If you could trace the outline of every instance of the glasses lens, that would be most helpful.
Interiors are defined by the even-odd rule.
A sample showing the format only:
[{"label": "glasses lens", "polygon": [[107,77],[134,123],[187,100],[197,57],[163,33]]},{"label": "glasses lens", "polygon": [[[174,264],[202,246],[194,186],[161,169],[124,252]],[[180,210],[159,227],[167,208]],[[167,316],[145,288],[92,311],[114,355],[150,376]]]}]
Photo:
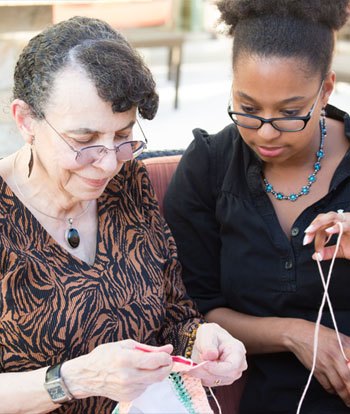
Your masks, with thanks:
[{"label": "glasses lens", "polygon": [[243,127],[252,128],[256,129],[260,127],[261,123],[260,119],[252,118],[243,114],[231,113],[230,114],[230,115],[233,121],[238,125]]},{"label": "glasses lens", "polygon": [[139,155],[143,150],[147,148],[147,140],[138,122],[136,122],[137,128],[132,131],[128,138],[131,139],[135,137],[135,135],[146,141],[142,141],[138,140],[128,141],[116,146],[114,149],[109,149],[102,145],[98,145],[86,147],[77,152],[76,159],[77,163],[84,166],[93,163],[101,158],[110,151],[114,151],[116,153],[116,157],[118,161],[123,162],[131,160]]},{"label": "glasses lens", "polygon": [[296,119],[298,120],[288,119],[283,119],[279,120],[275,120],[272,122],[275,127],[280,130],[285,131],[299,131],[303,129],[305,125],[305,124],[304,120]]},{"label": "glasses lens", "polygon": [[88,147],[84,148],[77,153],[76,161],[81,165],[86,165],[90,164],[103,157],[108,151],[108,149],[103,146],[90,146],[92,147]]},{"label": "glasses lens", "polygon": [[[117,147],[116,152],[116,156],[118,161],[125,162],[137,157],[146,147],[145,143],[141,141],[130,141],[122,144]],[[78,152],[76,160],[80,165],[86,165],[91,164],[103,157],[107,152],[112,151],[103,146],[93,146],[84,148]]]},{"label": "glasses lens", "polygon": [[[298,119],[278,119],[273,121],[272,122],[273,126],[277,129],[282,131],[291,132],[299,131],[305,128],[305,121]],[[231,112],[230,115],[232,119],[237,125],[248,128],[254,129],[258,129],[262,125],[262,121],[258,118],[254,118],[244,114],[234,113]]]},{"label": "glasses lens", "polygon": [[125,162],[137,157],[146,148],[146,144],[144,142],[140,141],[129,141],[131,142],[126,142],[120,145],[119,145],[117,153],[117,159],[120,161]]}]

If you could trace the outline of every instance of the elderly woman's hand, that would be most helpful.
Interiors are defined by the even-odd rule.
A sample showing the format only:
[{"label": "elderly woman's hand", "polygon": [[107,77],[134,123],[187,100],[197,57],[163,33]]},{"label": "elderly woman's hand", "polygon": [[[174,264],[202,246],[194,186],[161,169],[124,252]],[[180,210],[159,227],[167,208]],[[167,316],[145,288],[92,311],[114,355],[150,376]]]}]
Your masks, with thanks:
[{"label": "elderly woman's hand", "polygon": [[[150,384],[161,381],[168,376],[171,371],[173,363],[170,355],[173,349],[172,345],[167,345],[160,347],[149,346],[144,344],[140,344],[132,340],[126,340],[118,342],[104,344],[97,347],[87,355],[68,361],[62,365],[62,374],[68,388],[75,398],[85,398],[91,396],[103,396],[111,399],[115,401],[131,401],[143,393]],[[140,346],[144,349],[157,352],[145,352],[135,349],[135,346]]]},{"label": "elderly woman's hand", "polygon": [[336,245],[326,246],[326,245],[332,235],[340,232],[340,226],[336,223],[341,222],[343,227],[343,233],[337,255],[338,258],[343,258],[350,259],[350,213],[345,213],[339,210],[338,212],[330,212],[326,214],[321,214],[317,216],[305,231],[304,245],[311,243],[314,239],[315,253],[313,257],[315,260],[317,254],[320,260],[328,260],[333,257]]},{"label": "elderly woman's hand", "polygon": [[201,378],[202,382],[204,386],[210,386],[227,385],[231,384],[236,380],[241,377],[243,371],[247,368],[247,364],[245,356],[246,352],[244,345],[239,341],[231,336],[227,331],[215,323],[207,323],[200,326],[197,331],[196,340],[193,349],[192,356],[192,360],[199,363],[205,361],[209,361],[202,366],[191,370],[191,375]]}]

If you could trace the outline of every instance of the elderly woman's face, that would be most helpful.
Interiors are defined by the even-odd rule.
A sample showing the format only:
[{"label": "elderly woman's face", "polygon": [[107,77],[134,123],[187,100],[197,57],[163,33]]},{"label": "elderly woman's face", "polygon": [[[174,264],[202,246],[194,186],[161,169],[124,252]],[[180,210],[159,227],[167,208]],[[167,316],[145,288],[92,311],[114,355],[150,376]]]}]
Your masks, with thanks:
[{"label": "elderly woman's face", "polygon": [[41,173],[49,177],[59,191],[61,191],[81,200],[95,199],[100,196],[111,178],[121,170],[122,163],[118,162],[114,151],[109,151],[100,159],[86,165],[81,165],[76,159],[76,153],[69,146],[77,150],[94,145],[103,145],[111,149],[116,145],[133,139],[132,131],[136,118],[136,107],[124,113],[113,113],[110,103],[104,101],[98,96],[96,88],[83,71],[76,69],[67,69],[57,76],[45,113],[46,120],[38,121],[35,133],[35,148]]}]

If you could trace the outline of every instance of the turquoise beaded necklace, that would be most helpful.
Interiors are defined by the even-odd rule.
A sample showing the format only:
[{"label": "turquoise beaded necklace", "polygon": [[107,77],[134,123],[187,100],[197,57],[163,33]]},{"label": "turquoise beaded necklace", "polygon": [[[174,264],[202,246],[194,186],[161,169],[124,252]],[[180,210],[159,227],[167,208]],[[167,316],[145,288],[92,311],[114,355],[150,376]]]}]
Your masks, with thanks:
[{"label": "turquoise beaded necklace", "polygon": [[307,185],[302,187],[300,192],[296,193],[292,193],[289,195],[285,195],[281,192],[276,192],[271,185],[263,175],[263,180],[265,185],[265,189],[267,193],[271,193],[277,200],[285,200],[296,201],[300,197],[308,194],[312,185],[316,180],[316,176],[318,172],[321,168],[321,160],[325,155],[323,150],[324,144],[324,140],[327,134],[326,123],[325,115],[324,117],[323,115],[320,121],[321,136],[321,140],[319,149],[316,154],[316,161],[313,166],[314,170],[312,174],[308,176],[308,181]]}]

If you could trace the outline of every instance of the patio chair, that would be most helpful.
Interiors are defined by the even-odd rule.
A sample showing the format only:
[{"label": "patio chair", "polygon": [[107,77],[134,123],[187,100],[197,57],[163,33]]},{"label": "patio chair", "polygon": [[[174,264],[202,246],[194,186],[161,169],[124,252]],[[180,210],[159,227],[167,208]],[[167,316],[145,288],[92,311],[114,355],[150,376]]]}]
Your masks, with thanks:
[{"label": "patio chair", "polygon": [[140,158],[142,157],[144,164],[145,164],[150,177],[151,182],[158,200],[160,210],[163,215],[163,201],[166,190],[172,176],[175,171],[178,164],[181,158],[183,151],[179,150],[180,151],[161,151],[145,152],[141,154]]}]

